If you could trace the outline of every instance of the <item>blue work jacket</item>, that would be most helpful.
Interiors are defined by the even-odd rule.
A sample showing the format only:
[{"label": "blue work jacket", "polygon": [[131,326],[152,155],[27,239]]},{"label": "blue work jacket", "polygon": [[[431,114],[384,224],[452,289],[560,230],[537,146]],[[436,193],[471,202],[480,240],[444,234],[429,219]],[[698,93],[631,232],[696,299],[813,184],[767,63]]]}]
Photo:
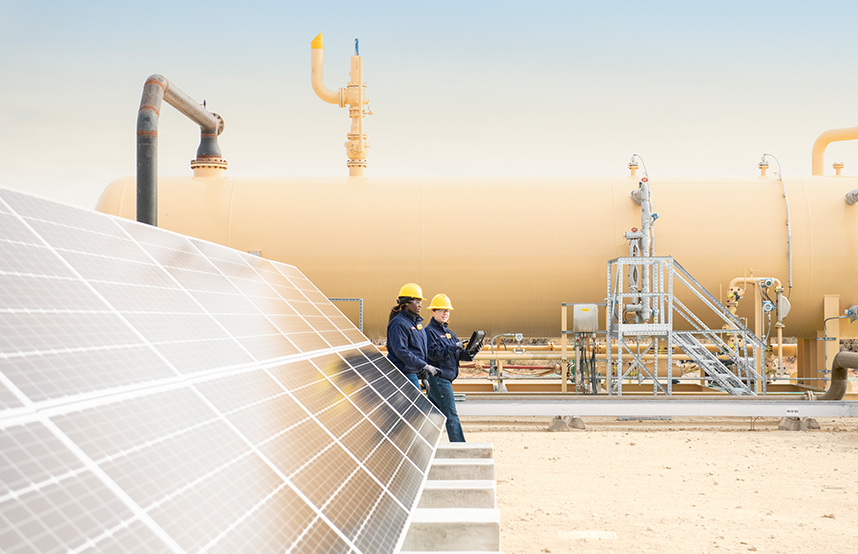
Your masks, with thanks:
[{"label": "blue work jacket", "polygon": [[419,315],[410,313],[404,308],[388,323],[387,334],[387,344],[388,358],[403,374],[420,374],[427,363],[427,345],[426,336],[422,324],[423,319]]},{"label": "blue work jacket", "polygon": [[457,378],[459,371],[459,361],[471,361],[472,357],[468,355],[467,350],[461,350],[455,345],[459,340],[454,332],[448,328],[447,324],[440,324],[436,319],[432,318],[426,327],[426,331],[428,347],[428,358],[431,364],[441,369],[440,377],[451,381]]}]

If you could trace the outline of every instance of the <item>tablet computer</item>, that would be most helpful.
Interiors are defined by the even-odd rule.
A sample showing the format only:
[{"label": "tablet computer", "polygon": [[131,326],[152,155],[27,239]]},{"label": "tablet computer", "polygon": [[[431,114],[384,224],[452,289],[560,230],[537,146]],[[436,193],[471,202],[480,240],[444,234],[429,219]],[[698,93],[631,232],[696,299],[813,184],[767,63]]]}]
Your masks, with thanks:
[{"label": "tablet computer", "polygon": [[473,332],[468,342],[467,350],[468,356],[474,356],[477,352],[485,336],[485,332],[481,330],[478,330]]}]

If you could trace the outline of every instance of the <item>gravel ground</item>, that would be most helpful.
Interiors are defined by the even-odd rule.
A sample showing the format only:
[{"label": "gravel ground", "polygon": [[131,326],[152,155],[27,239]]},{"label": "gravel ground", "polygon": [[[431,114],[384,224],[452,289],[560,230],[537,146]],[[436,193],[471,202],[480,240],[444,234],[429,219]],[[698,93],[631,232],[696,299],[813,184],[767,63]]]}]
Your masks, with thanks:
[{"label": "gravel ground", "polygon": [[782,553],[858,553],[858,418],[819,419],[821,430],[798,432],[778,431],[778,419],[720,418],[674,418],[669,421],[619,421],[615,418],[596,417],[584,418],[587,429],[548,433],[548,418],[488,418],[466,417],[461,419],[467,441],[494,443],[498,505],[500,509],[502,550],[507,554],[551,552],[646,553],[686,553],[759,552]]}]

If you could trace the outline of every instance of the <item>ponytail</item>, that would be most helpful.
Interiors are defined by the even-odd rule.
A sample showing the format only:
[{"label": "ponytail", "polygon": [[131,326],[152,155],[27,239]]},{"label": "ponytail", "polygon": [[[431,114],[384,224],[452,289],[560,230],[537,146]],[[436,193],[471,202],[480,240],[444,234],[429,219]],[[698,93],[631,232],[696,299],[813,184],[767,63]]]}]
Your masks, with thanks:
[{"label": "ponytail", "polygon": [[397,297],[397,305],[391,309],[389,316],[389,323],[397,315],[401,312],[402,309],[407,303],[411,301],[411,297]]}]

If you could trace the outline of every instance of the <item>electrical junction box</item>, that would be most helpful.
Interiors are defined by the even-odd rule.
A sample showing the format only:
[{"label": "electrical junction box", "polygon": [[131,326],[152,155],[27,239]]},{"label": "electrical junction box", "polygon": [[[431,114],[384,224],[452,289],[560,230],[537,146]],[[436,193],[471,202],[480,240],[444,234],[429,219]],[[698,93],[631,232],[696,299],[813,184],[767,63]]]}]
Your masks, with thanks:
[{"label": "electrical junction box", "polygon": [[578,333],[596,333],[598,330],[598,306],[595,304],[575,304],[573,312],[573,332]]}]

